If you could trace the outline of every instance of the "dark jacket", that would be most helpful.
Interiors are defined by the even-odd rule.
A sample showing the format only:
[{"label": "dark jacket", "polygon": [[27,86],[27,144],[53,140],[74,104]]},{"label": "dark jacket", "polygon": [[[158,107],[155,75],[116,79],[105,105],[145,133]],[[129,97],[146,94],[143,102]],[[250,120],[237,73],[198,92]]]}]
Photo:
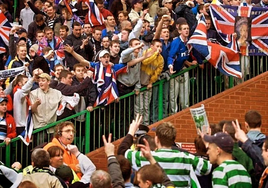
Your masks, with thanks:
[{"label": "dark jacket", "polygon": [[[64,45],[68,44],[68,45],[72,46],[75,52],[82,56],[86,59],[88,60],[90,58],[88,58],[90,54],[93,54],[93,49],[90,43],[83,48],[85,49],[81,49],[80,47],[82,44],[82,40],[86,38],[84,36],[76,37],[72,34],[71,34],[67,36],[64,42]],[[72,70],[74,65],[78,63],[78,61],[69,53],[65,51],[65,58],[67,66],[68,67]]]},{"label": "dark jacket", "polygon": [[193,33],[194,30],[197,24],[197,20],[191,9],[192,8],[188,6],[183,4],[184,5],[179,5],[179,6],[175,8],[175,13],[177,14],[178,18],[180,17],[184,17],[186,20],[189,26],[190,32],[190,34]]},{"label": "dark jacket", "polygon": [[122,188],[126,187],[124,185],[124,179],[123,179],[121,171],[120,166],[117,160],[114,156],[110,156],[112,157],[108,157],[108,173],[110,174],[113,186],[111,187],[116,188]]},{"label": "dark jacket", "polygon": [[97,41],[92,37],[90,40],[90,42],[93,48],[94,52],[94,53],[92,57],[92,59],[88,59],[91,61],[96,54],[102,49],[101,42],[102,41]]},{"label": "dark jacket", "polygon": [[[97,97],[97,92],[96,85],[91,82],[90,82],[86,89],[84,89],[84,90],[80,92],[80,96],[84,96],[85,102],[87,106],[93,106]],[[75,75],[73,78],[72,86],[73,85],[75,86],[80,84],[82,82],[79,82],[79,81],[76,77]]]},{"label": "dark jacket", "polygon": [[[244,143],[242,144],[242,148],[243,150],[252,160],[255,172],[255,177],[256,178],[252,179],[253,187],[254,187],[258,186],[256,185],[259,181],[262,174],[266,167],[262,156],[262,151],[260,147],[254,143],[249,139]],[[268,188],[268,184],[266,183],[267,185],[263,186]],[[267,180],[266,181],[267,183]]]},{"label": "dark jacket", "polygon": [[[118,20],[118,13],[119,11],[123,11],[123,5],[121,1],[122,0],[114,0],[112,3],[111,8],[109,9],[114,16],[115,19],[117,23],[119,23]],[[124,1],[126,2],[127,10],[128,14],[131,10],[131,4],[128,0]]]},{"label": "dark jacket", "polygon": [[85,78],[83,82],[82,82],[78,85],[73,85],[71,86],[60,82],[55,88],[56,89],[60,91],[61,91],[62,95],[67,96],[72,96],[75,94],[73,93],[78,93],[80,96],[84,89],[86,89],[90,84],[91,83],[92,83],[91,79],[88,77],[86,78]]},{"label": "dark jacket", "polygon": [[[68,85],[65,84],[60,82],[60,83],[54,88],[58,90],[63,94],[61,95],[68,96],[72,96],[75,94],[73,93],[78,93],[80,95],[83,90],[87,88],[91,81],[91,79],[87,77],[81,84],[72,86]],[[74,114],[75,114],[74,108],[73,110],[66,108],[65,107],[63,114],[57,117],[57,121],[58,120],[65,118]]]},{"label": "dark jacket", "polygon": [[[32,70],[34,70],[38,68],[42,69],[44,73],[50,74],[50,69],[48,63],[43,56],[39,56],[35,55],[37,56],[33,57]],[[32,72],[31,70],[30,72]]]},{"label": "dark jacket", "polygon": [[11,15],[8,11],[4,13],[5,16],[10,23],[14,22],[13,21],[12,15]]},{"label": "dark jacket", "polygon": [[[15,68],[19,67],[24,66],[24,64],[18,57],[17,55],[10,63],[11,64],[11,68]],[[30,63],[30,61],[27,57],[25,60],[25,61]]]},{"label": "dark jacket", "polygon": [[36,43],[36,31],[40,30],[43,31],[46,26],[45,21],[43,25],[39,26],[37,25],[35,21],[33,21],[28,27],[28,37],[32,42],[32,44]]}]

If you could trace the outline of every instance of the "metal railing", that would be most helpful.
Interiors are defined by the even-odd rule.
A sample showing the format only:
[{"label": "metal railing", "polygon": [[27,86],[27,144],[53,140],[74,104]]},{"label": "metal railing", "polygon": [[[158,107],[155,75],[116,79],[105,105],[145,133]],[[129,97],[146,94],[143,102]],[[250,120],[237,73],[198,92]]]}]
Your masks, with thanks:
[{"label": "metal railing", "polygon": [[[113,135],[114,140],[123,137],[128,132],[128,127],[134,116],[135,112],[135,108],[144,110],[140,102],[135,104],[137,97],[134,92],[130,93],[120,97],[120,101],[104,107],[97,107],[91,112],[85,110],[76,114],[56,122],[50,124],[42,128],[33,131],[33,139],[29,146],[26,146],[18,137],[13,139],[7,147],[4,142],[0,144],[0,160],[9,166],[15,161],[19,161],[25,166],[30,164],[30,151],[37,147],[42,147],[45,143],[50,141],[53,136],[45,132],[50,128],[54,127],[61,122],[69,120],[74,123],[76,130],[76,137],[74,142],[82,153],[87,153],[96,149],[102,146],[102,134],[107,135],[111,132]],[[244,70],[244,78],[240,80],[233,78],[224,76],[208,63],[205,63],[202,70],[198,65],[190,67],[170,76],[170,79],[162,79],[153,84],[151,95],[150,105],[147,109],[148,113],[146,118],[150,124],[160,120],[187,107],[195,104],[219,93],[233,86],[251,78],[267,70],[268,65],[267,57],[250,57],[249,63],[250,65],[250,70]],[[171,94],[169,85],[176,79],[180,83],[186,80],[187,73],[189,76],[188,84],[189,90],[183,92],[188,101],[179,101],[175,104],[171,105],[170,98]],[[140,94],[144,94],[144,92],[148,91],[146,87],[144,87],[140,90]],[[173,106],[177,106],[177,110],[175,111],[170,108]],[[249,57],[241,57],[246,59]],[[182,96],[176,96],[179,98]]]}]

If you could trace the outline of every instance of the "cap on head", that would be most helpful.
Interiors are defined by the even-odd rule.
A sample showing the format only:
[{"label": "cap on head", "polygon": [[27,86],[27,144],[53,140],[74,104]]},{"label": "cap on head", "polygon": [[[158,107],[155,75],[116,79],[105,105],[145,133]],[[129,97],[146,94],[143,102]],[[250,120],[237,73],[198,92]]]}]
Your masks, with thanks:
[{"label": "cap on head", "polygon": [[0,97],[0,103],[2,103],[4,101],[8,102],[8,99],[4,97],[2,97],[4,98]]},{"label": "cap on head", "polygon": [[46,78],[49,82],[51,79],[51,78],[47,73],[43,73],[39,75],[39,78]]},{"label": "cap on head", "polygon": [[228,134],[221,132],[217,133],[215,133],[215,134],[211,136],[207,135],[204,136],[204,140],[207,142],[216,144],[217,146],[227,153],[230,153],[231,154],[233,150],[234,143],[232,137]]},{"label": "cap on head", "polygon": [[140,124],[139,127],[139,129],[135,132],[135,136],[137,136],[137,137],[141,135],[147,134],[149,131],[149,127],[145,125]]},{"label": "cap on head", "polygon": [[163,0],[162,3],[163,7],[164,5],[165,4],[169,2],[172,2],[172,0]]},{"label": "cap on head", "polygon": [[111,55],[110,54],[107,50],[102,50],[99,54],[99,58],[103,57],[105,54]]},{"label": "cap on head", "polygon": [[30,49],[32,49],[36,54],[38,50],[38,44],[35,44],[31,46]]},{"label": "cap on head", "polygon": [[17,43],[18,43],[22,40],[26,42],[27,42],[27,39],[24,37],[20,37]]}]

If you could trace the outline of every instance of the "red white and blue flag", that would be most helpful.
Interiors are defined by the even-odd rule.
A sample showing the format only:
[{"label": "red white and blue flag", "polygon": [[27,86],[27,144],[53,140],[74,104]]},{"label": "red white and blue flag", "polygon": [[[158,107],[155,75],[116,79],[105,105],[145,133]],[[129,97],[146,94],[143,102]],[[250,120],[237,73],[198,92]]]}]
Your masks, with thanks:
[{"label": "red white and blue flag", "polygon": [[97,26],[104,25],[104,18],[102,14],[97,6],[94,2],[94,0],[81,0],[89,7],[88,16],[88,20],[92,27]]},{"label": "red white and blue flag", "polygon": [[9,34],[12,28],[10,23],[8,21],[4,14],[1,11],[0,13],[0,53],[5,53],[6,51],[6,46],[9,46]]},{"label": "red white and blue flag", "polygon": [[30,143],[32,138],[33,126],[34,128],[32,117],[32,112],[31,107],[29,107],[28,116],[27,115],[27,120],[26,124],[25,129],[21,134],[22,135],[17,136],[24,142],[24,144],[28,146]]},{"label": "red white and blue flag", "polygon": [[6,51],[6,46],[2,38],[0,36],[0,54],[7,52]]},{"label": "red white and blue flag", "polygon": [[113,66],[117,66],[116,71],[110,64],[106,67],[103,66],[101,62],[96,64],[94,68],[94,72],[93,83],[95,83],[97,87],[98,95],[96,100],[94,106],[105,105],[105,106],[113,102],[118,98],[119,98],[119,93],[117,88],[116,79],[116,75],[119,74],[126,73],[127,71],[127,65],[125,64],[117,64]]},{"label": "red white and blue flag", "polygon": [[188,42],[188,44],[192,45],[193,48],[198,51],[201,55],[205,57],[208,62],[210,63],[222,73],[229,76],[233,76],[235,77],[242,78],[242,76],[239,59],[240,58],[237,49],[236,41],[235,40],[231,40],[229,44],[226,47],[219,44],[213,43],[207,40],[207,33],[205,19],[203,16],[199,21],[197,27],[192,36]]},{"label": "red white and blue flag", "polygon": [[47,47],[51,47],[54,50],[57,60],[59,60],[61,63],[65,57],[64,50],[63,40],[59,37],[55,36],[53,38],[54,42],[54,46],[50,46],[48,42],[46,37],[42,37],[44,38],[38,43],[38,49],[37,53],[39,56],[44,55],[42,52],[43,48]]},{"label": "red white and blue flag", "polygon": [[235,21],[236,17],[246,17],[251,19],[251,28],[250,32],[252,41],[248,44],[246,50],[241,54],[248,55],[268,55],[268,28],[267,30],[268,24],[268,8],[257,7],[247,6],[231,6],[211,4],[210,8],[210,12],[212,16],[212,20],[215,27],[217,31],[224,40],[228,42],[228,38],[227,36],[232,34],[235,30],[234,25],[235,27]]}]

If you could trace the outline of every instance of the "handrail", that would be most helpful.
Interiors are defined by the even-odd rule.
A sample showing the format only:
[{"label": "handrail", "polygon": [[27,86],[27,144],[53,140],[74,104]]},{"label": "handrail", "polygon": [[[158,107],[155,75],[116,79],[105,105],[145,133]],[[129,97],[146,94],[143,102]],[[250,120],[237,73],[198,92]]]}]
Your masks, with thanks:
[{"label": "handrail", "polygon": [[[128,125],[129,121],[130,113],[124,112],[124,117],[122,122],[118,121],[122,115],[118,111],[127,111],[128,108],[133,108],[133,104],[136,96],[134,91],[120,97],[120,103],[113,103],[105,107],[101,106],[95,107],[92,112],[85,110],[63,119],[52,123],[33,131],[33,136],[43,133],[48,129],[53,127],[62,122],[69,120],[74,120],[80,126],[80,133],[84,131],[87,134],[80,136],[82,134],[75,136],[79,138],[80,147],[83,147],[83,151],[87,153],[95,149],[100,146],[101,138],[100,134],[105,134],[111,131],[115,132],[119,131],[117,139],[125,135],[119,134],[122,129],[126,130]],[[228,78],[226,81],[226,77],[221,74],[208,63],[207,64],[207,70],[202,70],[198,68],[199,65],[192,66],[182,70],[170,76],[170,80],[162,79],[153,84],[153,88],[158,87],[158,93],[153,93],[153,94],[158,94],[157,112],[157,120],[163,120],[163,114],[165,109],[163,105],[163,87],[166,82],[187,72],[192,73],[190,80],[192,98],[190,98],[192,105],[225,90],[226,88],[225,82],[228,81],[228,88],[232,88],[235,78]],[[13,139],[7,147],[4,143],[0,143],[0,150],[6,152],[6,165],[10,166],[11,158],[11,151],[14,151],[14,143],[15,145],[15,150],[19,143],[21,146],[20,138],[17,137]],[[244,78],[244,80],[249,79],[259,74],[265,70],[259,70],[261,57],[258,58],[256,63],[254,58],[252,63],[255,63],[257,68],[253,68],[253,73]],[[85,120],[84,123],[76,119],[80,116],[85,116]],[[144,86],[139,92],[143,92],[148,89]],[[265,67],[268,67],[268,60],[267,62]],[[97,139],[99,143],[95,143]],[[214,73],[211,72],[213,69]]]},{"label": "handrail", "polygon": [[[41,132],[53,127],[62,122],[77,118],[78,117],[85,114],[86,115],[86,119],[85,123],[86,123],[85,130],[88,134],[90,131],[90,122],[89,120],[92,112],[87,112],[89,111],[85,110],[70,116],[63,119],[49,124],[43,127],[34,130],[32,134],[34,135]],[[0,149],[2,146],[2,148],[6,147],[6,165],[10,165],[10,157],[8,156],[11,150],[11,144],[17,142],[19,142],[20,138],[18,137],[16,137],[11,140],[10,144],[6,146],[5,143],[0,143]],[[199,65],[195,65],[181,71],[170,76],[170,78],[174,78],[196,68]],[[160,90],[159,92],[161,95],[161,92],[160,92],[162,89],[163,83],[167,82],[167,79],[163,79],[158,81],[153,84],[153,87],[158,86],[160,86]],[[85,151],[86,153],[90,152],[89,143],[90,141],[89,136],[85,136]],[[134,91],[120,97],[120,100],[122,100],[130,97],[134,95],[135,95]],[[163,117],[163,115],[159,109],[158,116],[160,117],[157,119],[161,120]],[[140,89],[140,92],[147,90],[147,89],[148,88],[144,87]],[[95,111],[103,107],[99,106],[93,109],[93,111]],[[162,108],[162,103],[160,99],[159,102],[159,107]]]}]

